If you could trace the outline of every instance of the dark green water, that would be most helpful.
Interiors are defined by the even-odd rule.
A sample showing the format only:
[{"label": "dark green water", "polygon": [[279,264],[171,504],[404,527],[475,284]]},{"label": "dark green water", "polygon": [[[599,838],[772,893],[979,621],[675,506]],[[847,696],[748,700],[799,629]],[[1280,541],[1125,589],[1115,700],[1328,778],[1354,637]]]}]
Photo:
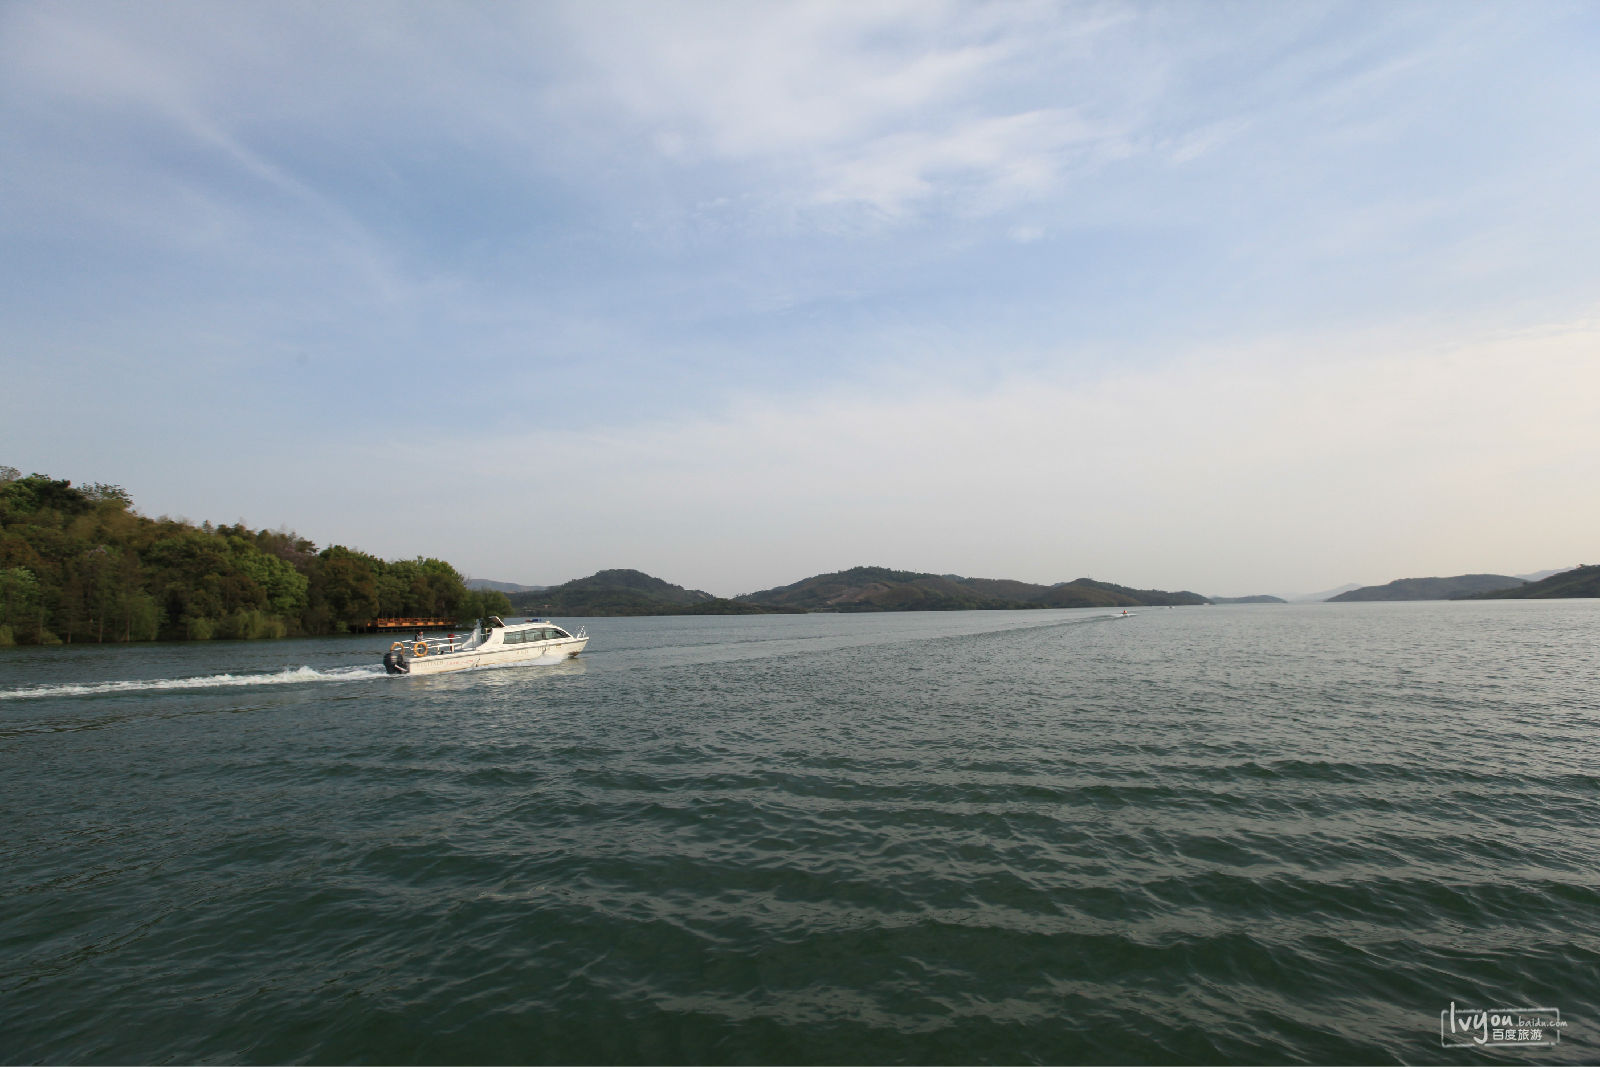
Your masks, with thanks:
[{"label": "dark green water", "polygon": [[[0,1057],[9,1062],[1594,1062],[1600,1052],[1600,601],[1144,609],[1128,620],[1085,611],[589,621],[591,649],[577,662],[415,680],[378,674],[382,639],[0,651],[0,946]],[[1460,1007],[1557,1007],[1569,1024],[1558,1047],[1482,1052],[1440,1047],[1440,1011]]]}]

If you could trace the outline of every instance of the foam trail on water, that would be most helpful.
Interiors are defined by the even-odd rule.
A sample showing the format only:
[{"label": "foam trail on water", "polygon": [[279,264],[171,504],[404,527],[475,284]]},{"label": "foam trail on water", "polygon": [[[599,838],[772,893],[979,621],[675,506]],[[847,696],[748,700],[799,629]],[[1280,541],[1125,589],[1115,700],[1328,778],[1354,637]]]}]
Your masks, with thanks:
[{"label": "foam trail on water", "polygon": [[0,691],[0,699],[26,699],[148,691],[198,689],[222,687],[288,684],[323,681],[352,681],[383,677],[382,667],[370,666],[347,667],[319,671],[307,665],[270,674],[221,674],[181,678],[112,681],[93,683],[45,685],[35,687]]}]

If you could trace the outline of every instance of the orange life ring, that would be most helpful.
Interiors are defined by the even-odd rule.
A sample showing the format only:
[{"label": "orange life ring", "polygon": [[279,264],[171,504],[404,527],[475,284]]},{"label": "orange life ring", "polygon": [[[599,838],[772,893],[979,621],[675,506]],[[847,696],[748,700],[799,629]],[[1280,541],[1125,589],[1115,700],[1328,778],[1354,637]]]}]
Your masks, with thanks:
[{"label": "orange life ring", "polygon": [[391,646],[390,652],[399,652],[403,650],[403,643],[399,641],[395,641]]},{"label": "orange life ring", "polygon": [[417,641],[413,647],[413,654],[418,657],[425,657],[428,653],[428,647],[425,641]]}]

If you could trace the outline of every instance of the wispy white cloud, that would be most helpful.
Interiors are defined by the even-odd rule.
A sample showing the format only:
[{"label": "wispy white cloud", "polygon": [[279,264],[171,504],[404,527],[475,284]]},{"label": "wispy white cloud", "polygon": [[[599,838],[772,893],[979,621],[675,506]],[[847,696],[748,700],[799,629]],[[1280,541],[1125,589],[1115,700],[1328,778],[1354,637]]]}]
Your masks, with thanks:
[{"label": "wispy white cloud", "polygon": [[958,99],[1008,54],[1005,45],[970,42],[948,33],[950,19],[959,9],[944,4],[640,5],[580,5],[567,11],[576,41],[596,75],[593,88],[642,122],[676,131],[694,151],[722,158],[785,156],[829,148]]},{"label": "wispy white cloud", "polygon": [[1175,164],[1184,164],[1205,156],[1242,137],[1251,128],[1251,121],[1244,118],[1229,118],[1215,121],[1184,131],[1169,140],[1165,145],[1167,158]]},{"label": "wispy white cloud", "polygon": [[1086,115],[1072,97],[1044,109],[1008,96],[1018,66],[1036,68],[1049,45],[1071,36],[1076,60],[1085,38],[1117,23],[1094,16],[1075,20],[1068,36],[1037,7],[978,8],[954,4],[800,5],[586,7],[572,17],[597,91],[649,132],[647,144],[674,161],[706,160],[757,166],[782,194],[801,204],[861,205],[891,217],[936,198],[961,210],[990,209],[1051,192],[1073,165],[1126,152],[1122,131],[1104,119]]},{"label": "wispy white cloud", "polygon": [[956,212],[999,209],[1047,196],[1070,170],[1127,153],[1127,147],[1098,132],[1071,111],[1049,110],[960,121],[936,133],[895,133],[856,147],[852,155],[827,161],[819,169],[819,185],[812,195],[817,203],[863,204],[891,217],[934,198],[952,199]]}]

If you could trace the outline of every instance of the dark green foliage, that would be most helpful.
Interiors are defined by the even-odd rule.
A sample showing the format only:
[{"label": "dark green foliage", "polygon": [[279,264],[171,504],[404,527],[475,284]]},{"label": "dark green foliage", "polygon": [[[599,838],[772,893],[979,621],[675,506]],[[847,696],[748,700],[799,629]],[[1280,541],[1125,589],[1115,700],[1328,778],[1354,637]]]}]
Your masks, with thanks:
[{"label": "dark green foliage", "polygon": [[454,614],[462,621],[496,616],[505,617],[514,614],[511,603],[504,592],[496,590],[469,590]]},{"label": "dark green foliage", "polygon": [[387,561],[339,545],[322,550],[294,533],[146,518],[133,511],[128,493],[119,487],[95,484],[82,488],[38,474],[22,477],[12,468],[0,468],[0,644],[169,639],[241,639],[338,632],[363,627],[381,615],[462,620],[510,611],[503,594],[469,594],[455,568],[438,559]]},{"label": "dark green foliage", "polygon": [[90,509],[94,502],[86,492],[73,488],[68,480],[55,480],[36,473],[23,478],[12,479],[0,488],[0,517],[34,514],[40,511],[51,511],[70,516],[82,514]]},{"label": "dark green foliage", "polygon": [[1600,565],[1582,565],[1577,568],[1549,576],[1537,582],[1527,583],[1508,589],[1479,594],[1473,599],[1487,599],[1600,598]]},{"label": "dark green foliage", "polygon": [[1384,585],[1359,588],[1329,598],[1327,602],[1405,601],[1456,599],[1504,590],[1514,590],[1527,584],[1523,579],[1503,575],[1472,574],[1444,578],[1434,577],[1395,580]]}]

